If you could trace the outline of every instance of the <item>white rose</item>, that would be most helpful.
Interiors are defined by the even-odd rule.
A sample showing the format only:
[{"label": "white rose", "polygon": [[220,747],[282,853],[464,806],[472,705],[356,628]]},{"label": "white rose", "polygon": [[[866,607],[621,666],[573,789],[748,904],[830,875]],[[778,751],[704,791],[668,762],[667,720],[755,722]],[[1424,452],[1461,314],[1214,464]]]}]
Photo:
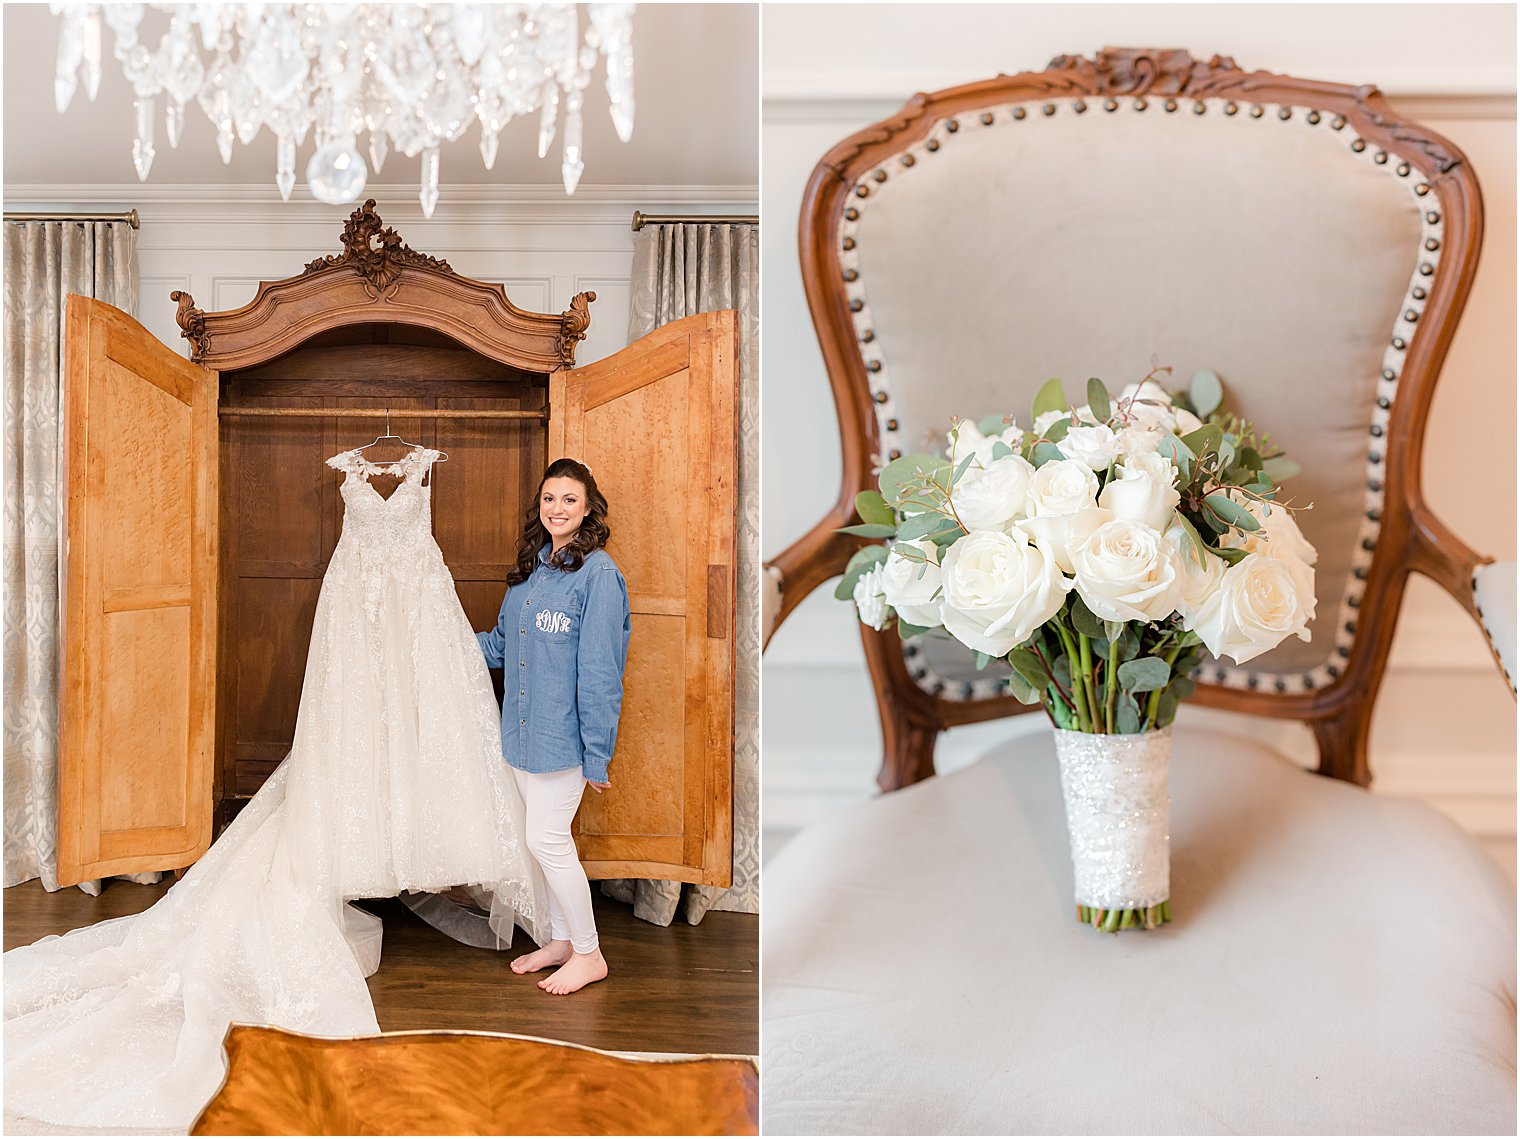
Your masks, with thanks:
[{"label": "white rose", "polygon": [[1072,550],[1076,589],[1092,613],[1105,620],[1150,622],[1164,619],[1176,610],[1181,594],[1181,576],[1175,549],[1156,529],[1138,522],[1118,518],[1101,526]]},{"label": "white rose", "polygon": [[1242,503],[1261,525],[1261,529],[1245,533],[1239,545],[1248,551],[1274,557],[1291,557],[1311,565],[1317,564],[1317,551],[1306,539],[1289,510],[1282,506],[1263,502],[1233,491],[1232,498]]},{"label": "white rose", "polygon": [[1156,481],[1173,485],[1177,476],[1177,468],[1169,457],[1154,451],[1148,451],[1125,456],[1120,460],[1124,472],[1139,471]]},{"label": "white rose", "polygon": [[1124,457],[1129,457],[1156,452],[1166,432],[1161,427],[1136,422],[1129,425],[1118,432],[1118,440],[1121,453]]},{"label": "white rose", "polygon": [[1141,460],[1126,467],[1120,478],[1111,480],[1104,487],[1098,499],[1100,505],[1112,511],[1115,518],[1143,523],[1158,532],[1164,532],[1169,526],[1180,498],[1170,476],[1158,469],[1157,464],[1141,465]]},{"label": "white rose", "polygon": [[938,627],[942,623],[940,613],[941,570],[938,563],[938,547],[931,540],[922,539],[901,544],[915,548],[924,558],[905,557],[893,550],[882,568],[880,582],[886,603],[892,606],[899,616],[910,624],[926,628]]},{"label": "white rose", "polygon": [[945,628],[968,648],[1002,658],[1060,610],[1070,584],[1058,571],[1056,564],[1017,530],[1010,534],[978,531],[961,538],[945,552],[941,565],[944,596],[942,614]]},{"label": "white rose", "polygon": [[1251,553],[1224,572],[1220,586],[1188,625],[1216,657],[1227,656],[1240,665],[1277,646],[1292,633],[1307,641],[1311,638],[1307,626],[1310,614],[1288,561]]},{"label": "white rose", "polygon": [[1071,416],[1069,409],[1062,409],[1042,413],[1034,418],[1031,429],[1036,438],[1044,436],[1051,426],[1063,419],[1067,419]]},{"label": "white rose", "polygon": [[1154,380],[1148,380],[1141,384],[1128,384],[1120,393],[1118,403],[1127,408],[1131,420],[1148,426],[1171,430],[1174,425],[1171,396]]},{"label": "white rose", "polygon": [[861,621],[874,629],[879,630],[884,626],[888,615],[887,602],[882,590],[882,576],[880,566],[873,566],[859,578],[853,592],[853,596]]},{"label": "white rose", "polygon": [[1027,512],[1030,516],[1074,514],[1095,505],[1099,489],[1098,478],[1091,469],[1081,462],[1070,459],[1048,461],[1035,471],[1029,487]]},{"label": "white rose", "polygon": [[974,422],[962,419],[954,425],[947,436],[949,452],[957,464],[969,454],[976,454],[975,466],[988,467],[993,461],[993,450],[1000,441],[1015,449],[1024,434],[1014,423],[998,434],[990,436],[983,435]]},{"label": "white rose", "polygon": [[1113,518],[1111,511],[1095,506],[1091,506],[1072,514],[1038,515],[1018,522],[1017,526],[1032,538],[1052,558],[1064,573],[1071,574],[1075,569],[1070,555],[1072,548],[1084,542],[1093,531]]},{"label": "white rose", "polygon": [[1020,456],[1011,455],[992,462],[984,470],[971,466],[953,487],[951,498],[956,514],[967,530],[1003,530],[1026,510],[1029,489],[1036,472],[1030,463]]},{"label": "white rose", "polygon": [[1174,431],[1180,437],[1188,434],[1202,427],[1203,423],[1197,416],[1184,408],[1173,407]]},{"label": "white rose", "polygon": [[1105,471],[1119,455],[1119,442],[1114,432],[1108,427],[1102,424],[1090,426],[1081,425],[1070,428],[1058,446],[1065,457],[1082,463],[1095,471]]},{"label": "white rose", "polygon": [[1201,565],[1197,548],[1179,521],[1175,521],[1163,535],[1172,545],[1177,554],[1180,573],[1180,596],[1177,607],[1185,622],[1192,619],[1218,589],[1226,566],[1223,559],[1212,553],[1204,552]]},{"label": "white rose", "polygon": [[1246,532],[1242,535],[1231,533],[1227,544],[1285,563],[1294,577],[1296,587],[1311,620],[1317,613],[1314,566],[1317,561],[1317,551],[1306,539],[1289,511],[1283,507],[1252,499],[1236,491],[1231,491],[1232,498],[1242,503],[1261,525],[1259,530]]}]

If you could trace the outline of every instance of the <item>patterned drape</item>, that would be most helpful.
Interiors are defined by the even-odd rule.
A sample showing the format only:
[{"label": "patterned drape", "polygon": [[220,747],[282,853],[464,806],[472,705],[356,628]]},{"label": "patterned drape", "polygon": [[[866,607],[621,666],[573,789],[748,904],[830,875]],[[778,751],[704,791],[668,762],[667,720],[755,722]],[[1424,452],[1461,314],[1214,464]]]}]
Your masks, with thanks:
[{"label": "patterned drape", "polygon": [[759,518],[758,384],[759,256],[758,227],[752,225],[666,224],[644,227],[635,236],[629,337],[630,342],[673,320],[708,311],[732,309],[738,312],[739,414],[736,670],[734,710],[733,884],[730,890],[665,881],[621,880],[602,884],[604,892],[633,903],[637,917],[668,926],[684,894],[686,920],[695,925],[709,909],[757,913],[759,896],[759,614],[758,610]]},{"label": "patterned drape", "polygon": [[[59,509],[60,399],[63,371],[65,299],[69,294],[91,295],[135,315],[138,301],[138,266],[134,230],[126,223],[42,221],[4,224],[4,623],[4,887],[40,877],[47,890],[58,890],[55,864],[59,669]],[[81,886],[91,894],[99,893],[98,881]],[[133,880],[158,880],[156,874]]]}]

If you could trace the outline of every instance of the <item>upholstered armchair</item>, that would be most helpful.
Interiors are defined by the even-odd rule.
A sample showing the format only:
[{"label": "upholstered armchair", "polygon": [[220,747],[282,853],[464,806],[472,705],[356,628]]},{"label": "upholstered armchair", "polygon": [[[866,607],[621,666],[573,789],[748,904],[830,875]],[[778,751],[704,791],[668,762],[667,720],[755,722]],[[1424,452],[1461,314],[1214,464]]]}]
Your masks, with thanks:
[{"label": "upholstered armchair", "polygon": [[1421,444],[1435,383],[1474,277],[1483,219],[1477,176],[1453,144],[1395,113],[1376,90],[1293,79],[1175,52],[1113,50],[924,96],[833,148],[816,167],[804,200],[800,239],[804,284],[838,410],[844,478],[832,513],[767,566],[771,629],[861,544],[840,532],[882,461],[939,446],[950,414],[1026,413],[1033,391],[1049,376],[1131,383],[1161,361],[1180,379],[1207,368],[1223,376],[1232,404],[1303,462],[1289,488],[1319,556],[1314,634],[1240,666],[1208,659],[1197,674],[1196,704],[1307,723],[1320,749],[1317,777],[1245,734],[1177,730],[1172,767],[1173,925],[1115,938],[1076,923],[1057,769],[1048,733],[1023,737],[959,772],[934,778],[934,740],[945,728],[1027,711],[947,636],[862,632],[885,738],[880,797],[806,829],[766,865],[764,1129],[780,1133],[1515,1133],[1515,913],[1513,889],[1472,839],[1425,805],[1370,796],[1368,729],[1408,575],[1429,576],[1482,624],[1508,677],[1514,678],[1514,566],[1491,567],[1433,515],[1421,495]]}]

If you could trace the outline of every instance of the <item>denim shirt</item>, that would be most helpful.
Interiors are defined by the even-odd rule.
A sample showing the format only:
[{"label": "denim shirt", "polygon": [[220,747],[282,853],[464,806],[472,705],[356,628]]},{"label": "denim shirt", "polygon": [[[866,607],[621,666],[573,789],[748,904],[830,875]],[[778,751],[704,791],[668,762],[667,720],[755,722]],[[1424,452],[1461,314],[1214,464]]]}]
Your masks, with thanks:
[{"label": "denim shirt", "polygon": [[609,555],[601,548],[588,555],[579,570],[566,571],[547,564],[552,545],[545,543],[531,577],[507,589],[495,629],[475,634],[489,666],[504,668],[501,740],[505,761],[522,771],[543,773],[581,767],[587,780],[606,782],[617,734],[630,629],[630,610],[625,579]]}]

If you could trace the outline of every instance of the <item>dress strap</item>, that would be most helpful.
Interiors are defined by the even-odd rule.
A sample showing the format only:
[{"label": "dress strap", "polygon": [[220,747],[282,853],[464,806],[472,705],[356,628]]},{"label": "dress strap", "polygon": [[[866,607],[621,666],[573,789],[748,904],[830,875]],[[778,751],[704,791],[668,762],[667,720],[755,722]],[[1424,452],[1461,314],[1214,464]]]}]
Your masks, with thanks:
[{"label": "dress strap", "polygon": [[361,473],[363,466],[363,461],[357,450],[350,450],[331,457],[325,460],[325,465],[340,471],[351,474]]}]

